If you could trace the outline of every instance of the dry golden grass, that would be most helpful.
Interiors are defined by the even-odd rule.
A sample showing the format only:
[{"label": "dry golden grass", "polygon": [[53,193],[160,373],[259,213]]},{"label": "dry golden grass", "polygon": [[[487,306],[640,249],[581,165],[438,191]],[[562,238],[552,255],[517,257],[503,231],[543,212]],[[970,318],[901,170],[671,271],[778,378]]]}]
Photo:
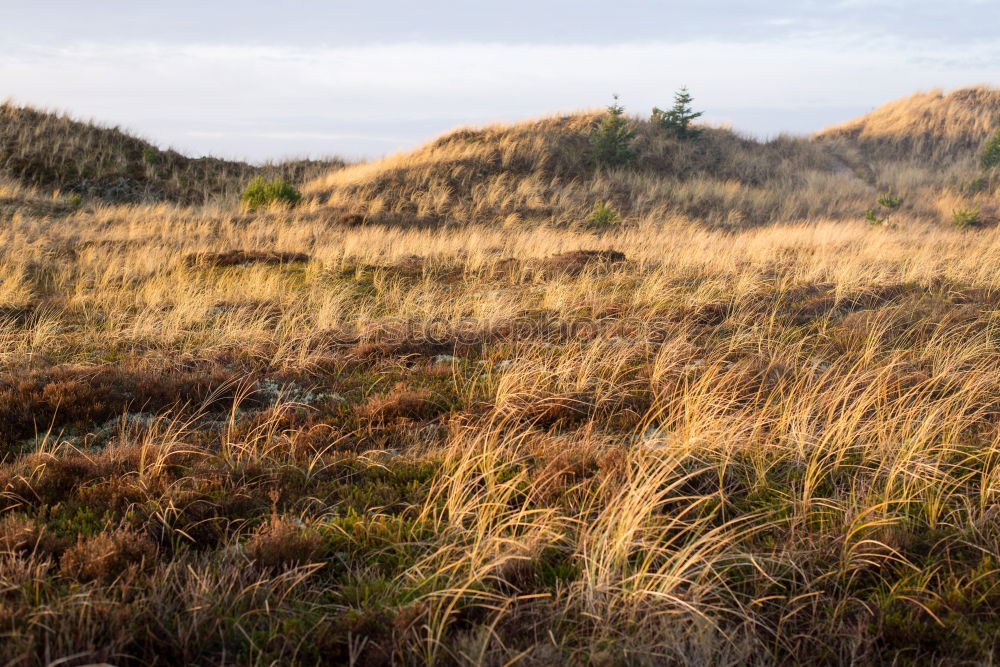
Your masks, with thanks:
[{"label": "dry golden grass", "polygon": [[1000,123],[1000,105],[997,90],[971,87],[944,95],[938,91],[891,103],[854,121],[807,138],[782,137],[762,143],[725,129],[707,128],[699,141],[679,141],[644,120],[634,119],[636,162],[626,168],[596,171],[589,154],[588,135],[599,115],[587,113],[454,131],[414,151],[332,172],[306,185],[305,192],[353,223],[416,224],[498,223],[511,227],[542,224],[585,228],[596,202],[606,202],[621,215],[621,224],[639,224],[680,217],[723,228],[736,229],[768,223],[828,219],[859,219],[887,188],[902,195],[906,216],[928,222],[948,222],[953,212],[942,215],[935,199],[961,196],[984,209],[984,220],[995,221],[1000,213],[997,178],[980,179],[977,151]]},{"label": "dry golden grass", "polygon": [[[995,649],[997,470],[999,240],[993,229],[964,232],[901,219],[897,230],[823,221],[725,233],[671,220],[596,233],[559,229],[344,227],[315,204],[292,212],[245,214],[165,206],[84,208],[59,217],[17,216],[3,229],[0,379],[4,400],[0,574],[2,658],[17,665],[62,658],[119,663],[233,662],[640,663],[846,662],[987,660]],[[582,250],[617,251],[626,261],[586,264],[570,273],[531,270],[544,258]],[[308,262],[194,264],[186,258],[235,249],[251,253],[301,253]]]},{"label": "dry golden grass", "polygon": [[941,160],[954,159],[957,154],[968,154],[981,148],[985,139],[1000,125],[1000,90],[984,86],[956,90],[946,93],[940,89],[920,93],[886,104],[870,113],[842,124],[820,131],[817,136],[821,138],[848,138],[874,153],[881,154],[882,159],[915,158]]},{"label": "dry golden grass", "polygon": [[[998,652],[1000,452],[1000,233],[992,225],[963,231],[929,221],[957,207],[996,200],[995,190],[968,192],[946,179],[901,160],[875,166],[908,200],[885,227],[818,216],[878,192],[863,177],[863,148],[792,139],[761,147],[715,130],[692,172],[680,175],[674,162],[580,180],[574,152],[588,121],[579,117],[455,134],[411,155],[346,169],[316,184],[313,198],[295,209],[242,213],[233,205],[80,205],[14,184],[0,184],[5,224],[0,227],[0,660],[5,664],[724,664],[988,664]],[[775,225],[723,230],[657,193],[667,178],[683,199],[699,188],[722,194],[711,211],[758,192],[767,215],[784,215],[807,200],[818,207]],[[626,223],[592,230],[576,225],[496,225],[520,205],[552,223],[584,213],[617,186]],[[732,181],[715,179],[710,153],[728,141]],[[649,160],[675,147],[643,130]],[[755,150],[774,163],[755,184]],[[399,224],[445,217],[459,225]]]},{"label": "dry golden grass", "polygon": [[581,227],[598,201],[607,201],[628,220],[655,220],[682,215],[719,226],[738,227],[783,219],[802,219],[820,214],[834,215],[833,204],[842,207],[867,196],[865,184],[831,170],[832,157],[809,140],[783,137],[762,144],[722,129],[708,129],[698,143],[674,140],[645,121],[637,122],[637,160],[633,168],[596,173],[589,155],[588,134],[598,117],[594,112],[453,132],[415,151],[336,171],[305,186],[304,192],[330,207],[370,222],[423,221],[466,223],[473,221],[515,226],[541,223]]}]

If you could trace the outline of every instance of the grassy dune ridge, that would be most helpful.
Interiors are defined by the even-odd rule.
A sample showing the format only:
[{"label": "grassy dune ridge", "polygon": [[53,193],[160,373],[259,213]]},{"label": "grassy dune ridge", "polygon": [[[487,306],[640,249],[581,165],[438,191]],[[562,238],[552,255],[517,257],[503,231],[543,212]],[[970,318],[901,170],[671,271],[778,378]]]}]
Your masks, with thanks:
[{"label": "grassy dune ridge", "polygon": [[853,220],[874,204],[880,193],[891,189],[902,196],[907,217],[930,223],[948,222],[956,206],[980,206],[985,219],[998,219],[996,176],[983,180],[978,168],[978,152],[993,128],[1000,126],[1000,91],[986,87],[958,90],[946,95],[937,91],[894,102],[852,122],[806,137],[781,136],[766,142],[744,137],[729,129],[707,127],[699,141],[679,141],[647,120],[634,119],[636,160],[627,168],[596,170],[588,152],[588,138],[598,114],[556,116],[515,124],[462,129],[445,135],[416,150],[334,171],[307,184],[304,191],[329,207],[381,223],[417,217],[439,223],[492,222],[509,226],[545,224],[563,226],[581,225],[598,201],[607,201],[629,222],[656,222],[680,216],[713,227],[736,229],[779,222],[825,219]]},{"label": "grassy dune ridge", "polygon": [[340,160],[292,160],[274,164],[256,165],[210,157],[190,158],[172,150],[164,150],[119,128],[76,120],[68,116],[5,101],[0,106],[0,176],[48,193],[54,190],[107,202],[167,201],[184,204],[201,204],[238,197],[247,181],[257,176],[288,179],[299,182],[344,165]]},{"label": "grassy dune ridge", "polygon": [[[467,176],[483,160],[478,143],[453,134],[410,156],[346,168],[313,183],[300,207],[243,211],[226,199],[203,205],[75,203],[9,179],[0,183],[0,662],[4,664],[553,664],[982,664],[996,656],[1000,605],[1000,429],[1000,234],[990,225],[961,230],[927,218],[919,192],[961,194],[947,174],[908,193],[891,226],[872,227],[855,214],[726,227],[664,205],[645,214],[626,211],[622,223],[593,228],[568,223],[607,182],[642,182],[653,171],[589,176],[558,142],[580,143],[574,129],[562,139],[518,139],[489,175]],[[567,186],[548,225],[507,220],[501,187],[528,187],[531,163]],[[770,148],[781,171],[786,147],[802,145],[842,201],[879,191],[854,172],[820,170],[827,155],[819,140],[778,141]],[[406,209],[436,177],[454,183],[439,209]],[[720,168],[749,180],[738,152]],[[715,168],[694,158],[691,170],[709,180]],[[985,204],[997,198],[988,185],[976,195]],[[470,215],[461,225],[434,215]],[[516,164],[530,150],[541,162]],[[458,197],[467,177],[473,199]]]}]

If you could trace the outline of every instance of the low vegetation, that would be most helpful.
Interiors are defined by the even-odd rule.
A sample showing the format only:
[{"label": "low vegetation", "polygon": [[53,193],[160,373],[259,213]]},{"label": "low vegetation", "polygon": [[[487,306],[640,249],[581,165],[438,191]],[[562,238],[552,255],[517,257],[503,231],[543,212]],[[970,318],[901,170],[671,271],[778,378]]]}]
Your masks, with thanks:
[{"label": "low vegetation", "polygon": [[981,156],[981,164],[984,169],[992,169],[1000,166],[1000,129],[997,129],[991,137],[987,141],[983,148]]},{"label": "low vegetation", "polygon": [[[604,114],[453,133],[414,153],[338,170],[307,186],[296,207],[216,205],[74,203],[0,176],[0,662],[13,665],[336,664],[988,664],[1000,650],[1000,535],[996,515],[1000,494],[1000,241],[991,222],[997,193],[977,162],[985,134],[936,176],[847,160],[869,149],[842,137],[757,143],[711,127],[689,141],[634,118],[636,157],[628,168],[594,169],[589,132]],[[845,212],[843,217],[723,225],[717,216],[750,190],[766,194],[768,216],[801,204]],[[696,189],[729,193],[697,215],[690,208]],[[893,222],[873,229],[861,219],[867,207]],[[973,173],[987,180],[973,192],[961,184]]]},{"label": "low vegetation", "polygon": [[334,159],[320,161],[302,160],[257,166],[209,157],[190,158],[171,150],[162,150],[117,128],[109,128],[5,101],[0,106],[0,175],[48,194],[55,190],[70,195],[112,203],[163,201],[185,204],[228,202],[238,197],[248,182],[255,178],[285,180],[302,183],[344,165],[342,161]]},{"label": "low vegetation", "polygon": [[302,195],[292,184],[282,179],[276,179],[266,182],[262,177],[258,177],[249,183],[242,195],[241,200],[244,207],[250,211],[255,211],[261,208],[270,206],[293,207],[301,201]]}]

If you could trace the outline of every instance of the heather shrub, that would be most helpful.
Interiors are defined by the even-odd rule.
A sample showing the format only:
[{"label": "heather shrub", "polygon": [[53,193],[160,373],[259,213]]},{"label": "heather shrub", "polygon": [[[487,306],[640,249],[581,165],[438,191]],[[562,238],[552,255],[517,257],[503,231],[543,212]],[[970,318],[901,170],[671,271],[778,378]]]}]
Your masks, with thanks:
[{"label": "heather shrub", "polygon": [[156,546],[149,537],[126,529],[121,529],[114,532],[102,532],[88,538],[80,538],[76,545],[66,550],[60,561],[60,570],[63,575],[79,581],[113,581],[129,570],[137,571],[152,563],[156,554]]},{"label": "heather shrub", "polygon": [[50,553],[58,550],[59,546],[57,538],[31,519],[17,514],[10,514],[0,520],[0,554],[12,554],[37,552]]},{"label": "heather shrub", "polygon": [[398,385],[393,391],[385,395],[372,397],[365,404],[360,407],[360,416],[374,423],[383,423],[395,421],[401,419],[411,419],[418,420],[432,418],[441,412],[442,408],[428,389],[410,390]]},{"label": "heather shrub", "polygon": [[245,546],[246,554],[263,568],[278,569],[292,565],[301,565],[312,561],[321,556],[323,541],[320,535],[306,526],[296,517],[281,517],[275,514],[249,539]]},{"label": "heather shrub", "polygon": [[577,275],[586,269],[599,268],[606,269],[625,261],[626,257],[623,253],[613,250],[578,250],[557,254],[549,257],[537,263],[537,267],[543,275]]}]

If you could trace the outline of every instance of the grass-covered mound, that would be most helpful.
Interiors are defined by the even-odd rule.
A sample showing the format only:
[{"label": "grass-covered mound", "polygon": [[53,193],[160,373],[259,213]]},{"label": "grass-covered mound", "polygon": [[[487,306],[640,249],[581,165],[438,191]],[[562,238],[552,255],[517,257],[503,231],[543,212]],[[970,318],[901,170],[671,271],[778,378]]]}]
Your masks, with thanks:
[{"label": "grass-covered mound", "polygon": [[407,224],[479,222],[587,226],[597,205],[613,208],[613,221],[631,223],[681,216],[710,226],[738,228],[791,220],[862,218],[883,191],[891,190],[902,195],[902,212],[928,222],[950,222],[954,211],[980,207],[984,221],[997,218],[999,177],[981,172],[979,151],[1000,124],[998,92],[988,89],[965,89],[946,95],[933,93],[895,102],[857,120],[810,137],[780,137],[762,142],[724,128],[703,128],[698,136],[679,137],[651,119],[631,118],[630,161],[608,169],[599,164],[590,138],[605,116],[601,113],[583,113],[524,122],[457,130],[415,150],[332,172],[306,185],[304,193],[347,216],[372,223]]},{"label": "grass-covered mound", "polygon": [[213,158],[190,158],[171,150],[163,150],[120,129],[75,120],[66,116],[6,102],[0,105],[0,175],[25,186],[50,191],[56,190],[111,202],[168,201],[186,204],[199,204],[215,199],[229,199],[239,196],[247,182],[258,176],[301,182],[342,165],[340,161],[294,161],[262,166]]}]

